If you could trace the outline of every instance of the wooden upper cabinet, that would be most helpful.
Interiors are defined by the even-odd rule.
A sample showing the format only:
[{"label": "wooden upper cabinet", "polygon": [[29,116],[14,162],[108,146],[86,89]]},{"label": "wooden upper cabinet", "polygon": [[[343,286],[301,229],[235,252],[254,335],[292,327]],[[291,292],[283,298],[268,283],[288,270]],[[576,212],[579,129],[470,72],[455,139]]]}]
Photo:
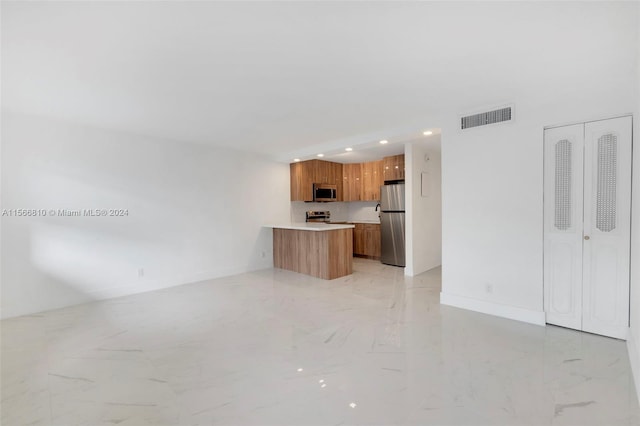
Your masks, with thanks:
[{"label": "wooden upper cabinet", "polygon": [[362,163],[362,201],[380,201],[380,188],[383,184],[383,160]]},{"label": "wooden upper cabinet", "polygon": [[344,165],[341,163],[331,163],[331,183],[335,183],[337,187],[337,201],[344,201],[344,196],[343,173],[343,169]]},{"label": "wooden upper cabinet", "polygon": [[314,160],[310,160],[313,170],[313,183],[330,183],[330,167],[327,161]]},{"label": "wooden upper cabinet", "polygon": [[313,170],[311,165],[307,162],[290,163],[290,189],[291,201],[313,201],[313,191],[312,187],[313,181]]},{"label": "wooden upper cabinet", "polygon": [[359,162],[354,164],[343,164],[343,201],[362,201],[362,185],[361,172],[362,166]]},{"label": "wooden upper cabinet", "polygon": [[390,181],[405,180],[405,169],[404,154],[396,155],[397,156],[384,157],[383,161],[383,165],[384,181]]},{"label": "wooden upper cabinet", "polygon": [[290,164],[291,201],[313,201],[313,183],[335,184],[337,188],[337,201],[380,201],[380,188],[386,180],[404,180],[404,154],[370,162],[353,164],[344,164],[318,160],[312,160],[294,163]]},{"label": "wooden upper cabinet", "polygon": [[299,162],[290,164],[290,183],[291,201],[313,201],[313,184],[318,183],[333,184],[337,186],[337,201],[343,201],[342,176],[342,164],[318,160],[308,160],[310,161]]},{"label": "wooden upper cabinet", "polygon": [[299,162],[295,163],[290,163],[290,197],[291,201],[306,201],[305,198],[306,195],[312,196],[312,192],[310,187],[305,193],[305,186],[303,183],[303,164]]}]

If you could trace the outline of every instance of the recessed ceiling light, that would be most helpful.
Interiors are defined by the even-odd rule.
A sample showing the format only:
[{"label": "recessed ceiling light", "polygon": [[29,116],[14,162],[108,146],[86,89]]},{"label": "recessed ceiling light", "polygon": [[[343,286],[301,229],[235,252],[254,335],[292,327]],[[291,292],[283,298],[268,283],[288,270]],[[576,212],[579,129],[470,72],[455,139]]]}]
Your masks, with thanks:
[{"label": "recessed ceiling light", "polygon": [[347,147],[349,148],[345,148],[345,151],[349,152],[353,151],[353,148]]},{"label": "recessed ceiling light", "polygon": [[388,140],[382,140],[381,139],[380,144],[387,144],[388,142]]},{"label": "recessed ceiling light", "polygon": [[431,131],[425,131],[424,130],[423,135],[428,136],[433,134],[433,132]]},{"label": "recessed ceiling light", "polygon": [[316,155],[319,157],[323,157],[325,155],[321,153]]},{"label": "recessed ceiling light", "polygon": [[354,408],[358,405],[357,404],[353,402],[348,405],[352,408]]},{"label": "recessed ceiling light", "polygon": [[296,158],[292,161],[297,162],[302,161],[298,158]]}]

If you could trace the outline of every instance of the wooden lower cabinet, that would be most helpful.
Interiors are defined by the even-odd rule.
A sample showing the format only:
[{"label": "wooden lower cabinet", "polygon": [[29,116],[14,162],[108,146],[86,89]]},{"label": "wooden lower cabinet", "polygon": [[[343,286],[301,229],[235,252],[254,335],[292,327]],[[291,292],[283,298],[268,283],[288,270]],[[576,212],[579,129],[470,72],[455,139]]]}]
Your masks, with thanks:
[{"label": "wooden lower cabinet", "polygon": [[273,237],[274,267],[289,270],[329,280],[352,274],[353,228],[322,231],[311,231],[277,228],[273,228]]},{"label": "wooden lower cabinet", "polygon": [[379,260],[381,255],[381,245],[380,224],[356,223],[354,228],[353,239],[354,256],[368,258],[376,260]]},{"label": "wooden lower cabinet", "polygon": [[353,232],[353,252],[354,256],[360,256],[364,255],[365,251],[364,245],[365,241],[364,234],[364,225],[356,223]]}]

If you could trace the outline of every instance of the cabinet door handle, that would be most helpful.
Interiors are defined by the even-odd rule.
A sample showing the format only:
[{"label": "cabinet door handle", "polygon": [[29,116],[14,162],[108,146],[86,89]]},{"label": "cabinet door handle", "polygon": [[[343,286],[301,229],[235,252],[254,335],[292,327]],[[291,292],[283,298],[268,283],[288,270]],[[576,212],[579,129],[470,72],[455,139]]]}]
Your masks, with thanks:
[{"label": "cabinet door handle", "polygon": [[584,236],[584,240],[588,240],[586,241],[590,240],[590,236],[586,235]]}]

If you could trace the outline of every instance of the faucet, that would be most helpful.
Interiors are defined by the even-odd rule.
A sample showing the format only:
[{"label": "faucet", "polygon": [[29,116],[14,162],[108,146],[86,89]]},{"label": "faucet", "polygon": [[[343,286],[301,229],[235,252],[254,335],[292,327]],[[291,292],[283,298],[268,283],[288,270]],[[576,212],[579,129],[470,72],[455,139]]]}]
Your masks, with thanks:
[{"label": "faucet", "polygon": [[382,206],[380,205],[382,204],[378,203],[375,208],[375,211],[379,211],[377,210]]}]

